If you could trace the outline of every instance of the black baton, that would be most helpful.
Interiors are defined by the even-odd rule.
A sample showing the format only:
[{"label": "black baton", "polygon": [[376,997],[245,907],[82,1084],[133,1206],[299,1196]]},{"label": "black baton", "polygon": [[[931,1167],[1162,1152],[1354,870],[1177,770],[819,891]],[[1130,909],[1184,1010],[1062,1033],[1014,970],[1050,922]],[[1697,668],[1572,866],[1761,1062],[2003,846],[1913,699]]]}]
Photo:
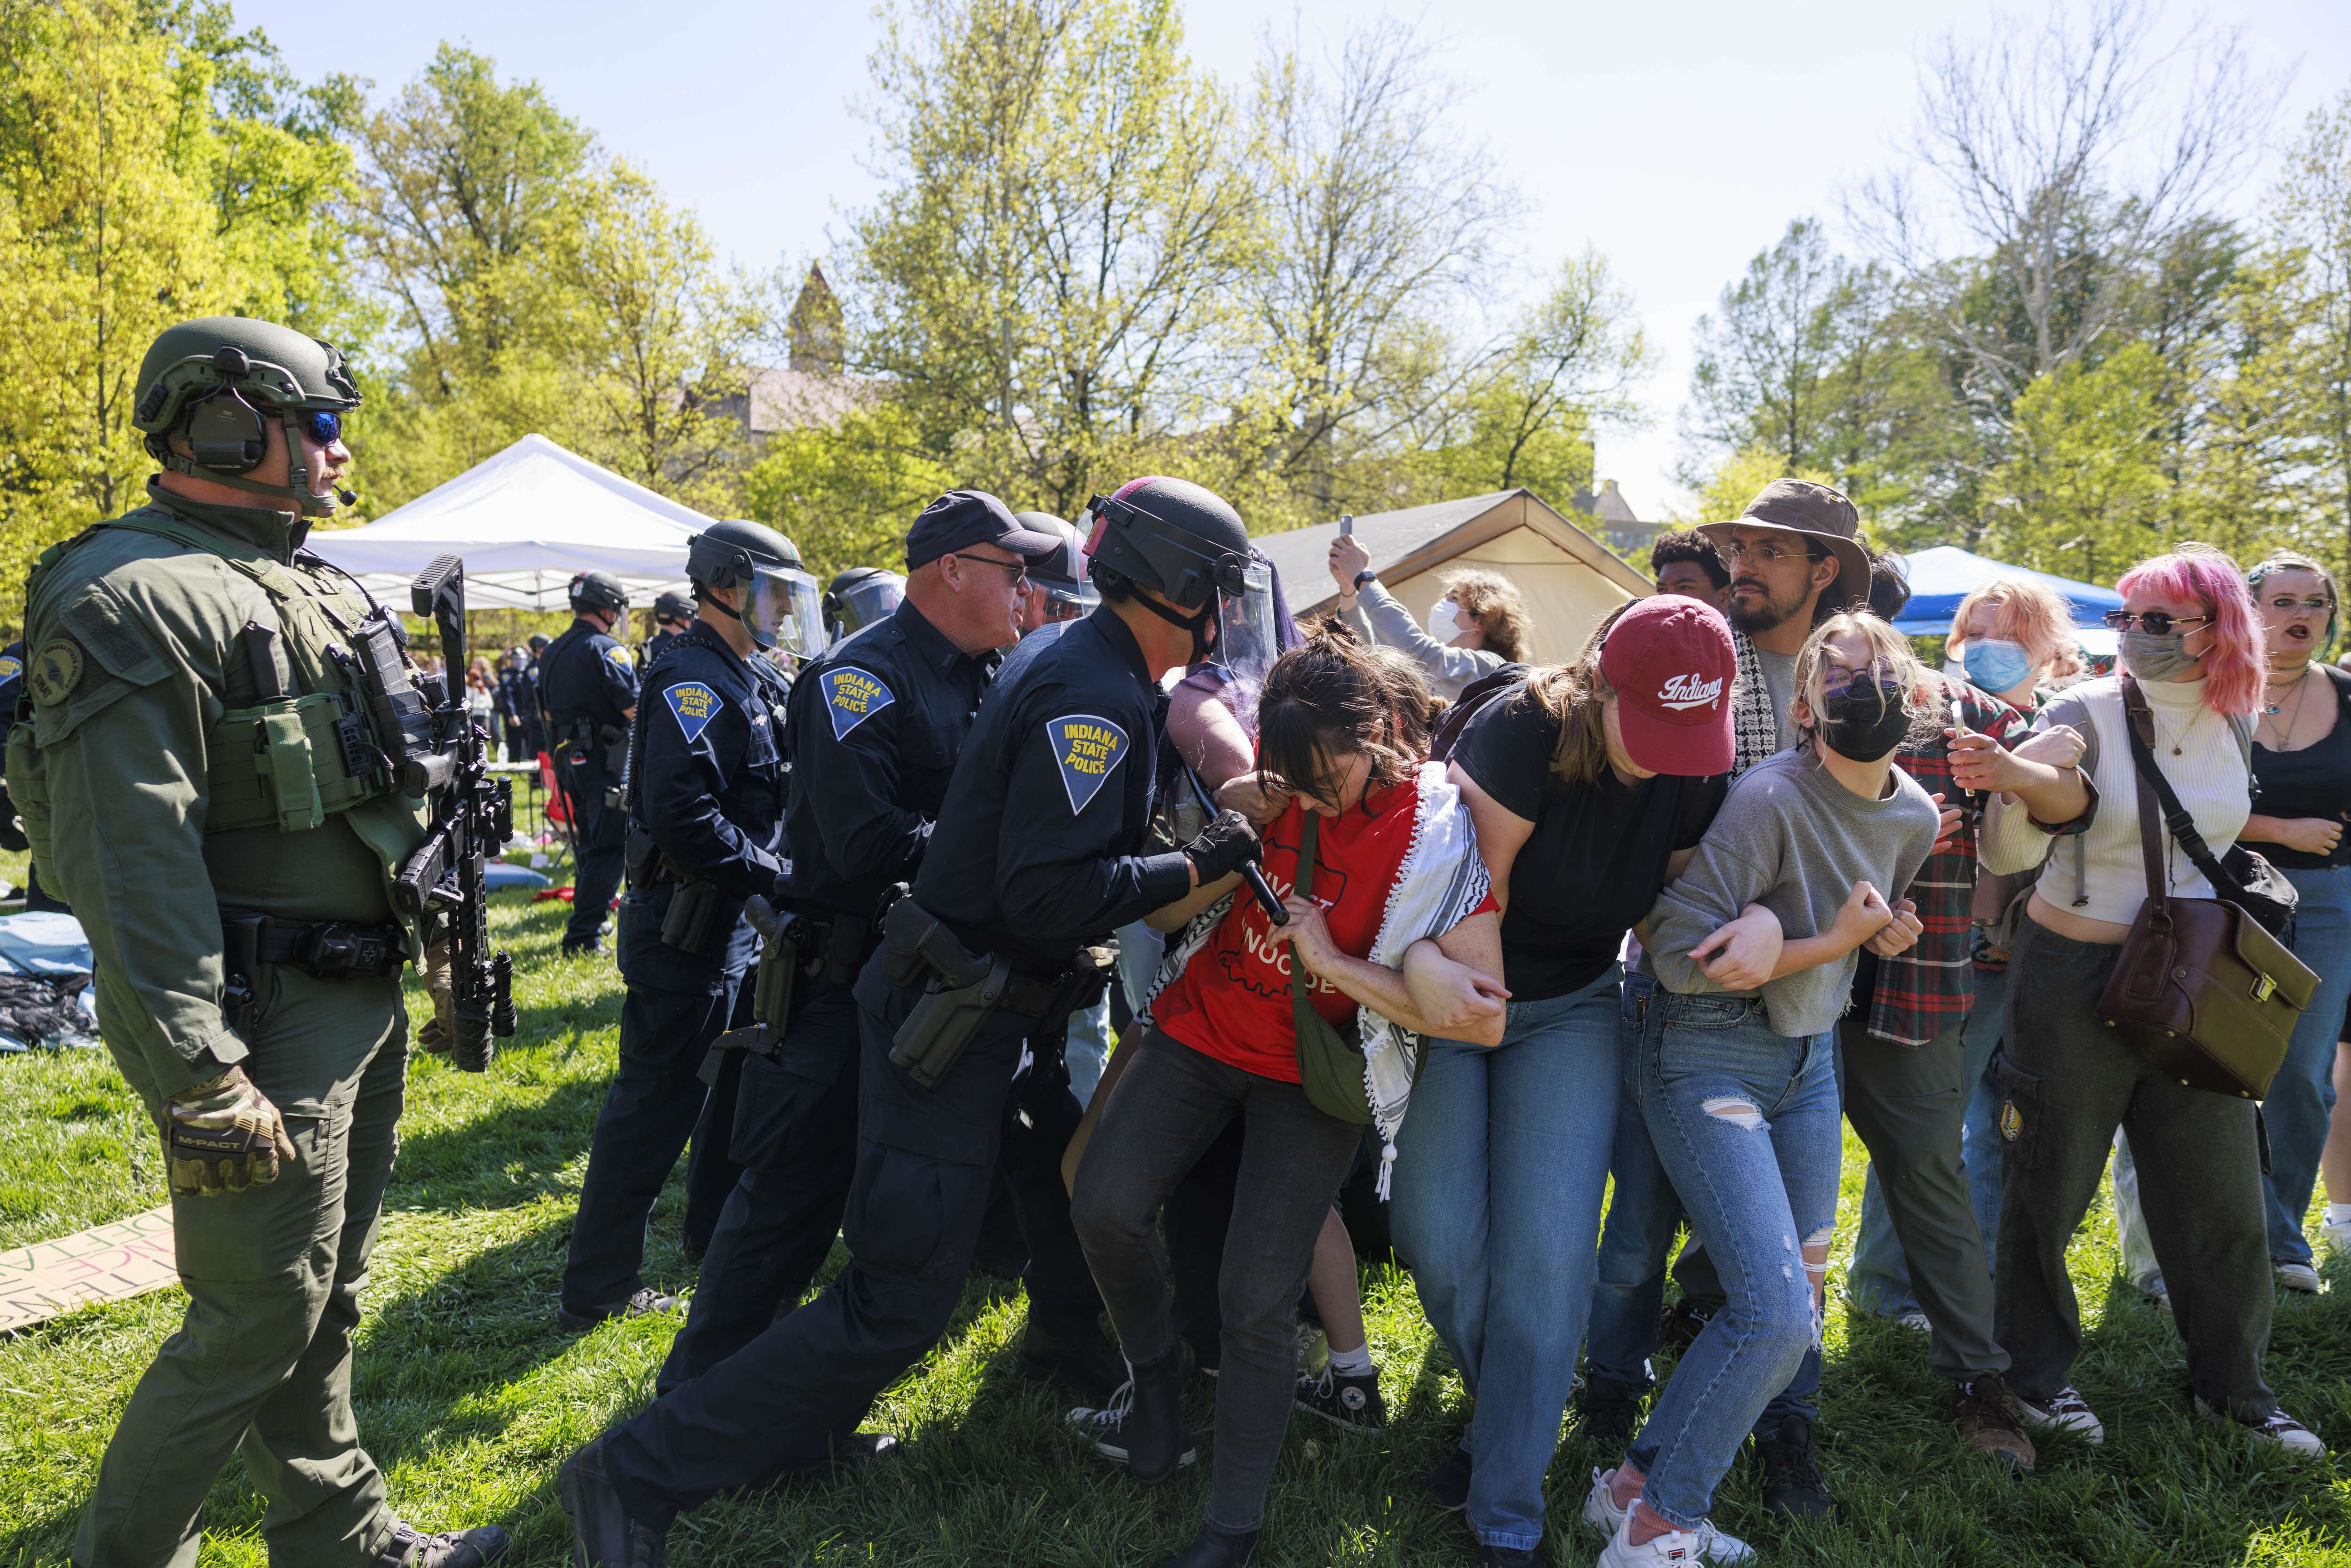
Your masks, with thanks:
[{"label": "black baton", "polygon": [[[1239,869],[1244,881],[1272,923],[1277,926],[1287,925],[1290,918],[1259,865],[1253,862],[1244,862]],[[1196,770],[1185,762],[1183,770],[1200,805],[1212,822],[1219,813]]]}]

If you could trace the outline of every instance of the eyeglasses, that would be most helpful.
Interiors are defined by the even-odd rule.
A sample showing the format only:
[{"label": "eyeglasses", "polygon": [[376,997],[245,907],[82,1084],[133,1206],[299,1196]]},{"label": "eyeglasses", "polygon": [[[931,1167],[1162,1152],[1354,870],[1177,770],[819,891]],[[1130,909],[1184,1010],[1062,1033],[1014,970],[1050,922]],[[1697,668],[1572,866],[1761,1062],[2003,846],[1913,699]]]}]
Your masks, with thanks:
[{"label": "eyeglasses", "polygon": [[2331,613],[2335,608],[2333,601],[2321,595],[2300,599],[2282,595],[2265,601],[2265,608],[2282,614],[2305,614],[2315,615]]},{"label": "eyeglasses", "polygon": [[336,410],[306,410],[304,415],[308,434],[319,446],[329,446],[340,440],[343,433],[342,415]]},{"label": "eyeglasses", "polygon": [[1792,550],[1773,543],[1762,542],[1750,546],[1735,541],[1719,545],[1718,549],[1727,565],[1735,570],[1742,560],[1750,560],[1768,566],[1798,557],[1809,560],[1822,559],[1821,553],[1807,549]]},{"label": "eyeglasses", "polygon": [[948,552],[946,558],[989,566],[1007,571],[1015,584],[1025,581],[1028,570],[1025,561],[1005,562],[987,558],[964,554],[959,552]]},{"label": "eyeglasses", "polygon": [[2124,611],[2105,612],[2102,619],[2105,625],[2117,631],[2127,632],[2136,625],[2151,634],[2160,636],[2189,626],[2213,622],[2215,616],[2208,615],[2177,618],[2165,612],[2151,612],[2136,614]]}]

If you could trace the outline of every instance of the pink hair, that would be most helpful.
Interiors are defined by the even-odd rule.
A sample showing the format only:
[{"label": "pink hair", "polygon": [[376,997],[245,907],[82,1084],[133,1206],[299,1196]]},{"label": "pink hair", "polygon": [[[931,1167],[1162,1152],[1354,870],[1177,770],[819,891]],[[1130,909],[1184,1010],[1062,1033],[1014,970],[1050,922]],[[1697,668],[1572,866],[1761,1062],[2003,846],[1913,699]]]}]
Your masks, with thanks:
[{"label": "pink hair", "polygon": [[1994,635],[2018,643],[2041,672],[2060,678],[2078,674],[2085,668],[2073,631],[2070,605],[2052,589],[2034,580],[2012,577],[1999,579],[1971,591],[1963,599],[1953,618],[1954,632],[1946,640],[1947,655],[1960,640],[1957,628],[1965,624],[1975,609],[1988,604],[1993,611]]},{"label": "pink hair", "polygon": [[2116,587],[2126,597],[2138,591],[2177,601],[2196,601],[2213,617],[2214,643],[2205,661],[2208,708],[2219,714],[2250,714],[2257,708],[2264,689],[2265,636],[2241,571],[2228,556],[2204,546],[2149,558],[2123,575]]}]

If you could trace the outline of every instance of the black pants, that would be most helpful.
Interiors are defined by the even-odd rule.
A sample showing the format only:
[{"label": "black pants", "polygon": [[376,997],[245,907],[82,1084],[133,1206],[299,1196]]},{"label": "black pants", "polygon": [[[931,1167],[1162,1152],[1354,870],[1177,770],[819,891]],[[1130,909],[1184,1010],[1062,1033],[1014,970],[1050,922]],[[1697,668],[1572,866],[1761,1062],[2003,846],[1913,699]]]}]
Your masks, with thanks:
[{"label": "black pants", "polygon": [[569,948],[600,938],[622,877],[626,825],[624,810],[603,805],[602,795],[607,779],[600,768],[575,769],[572,777],[584,781],[574,786],[576,857],[572,909],[562,943]]},{"label": "black pants", "polygon": [[817,981],[773,1059],[730,1051],[742,1075],[729,1151],[742,1166],[742,1175],[726,1198],[705,1260],[684,1327],[675,1338],[656,1385],[664,1394],[741,1351],[804,1296],[839,1232],[855,1165],[860,1047],[854,999],[848,991]]},{"label": "black pants", "polygon": [[[878,1393],[929,1351],[953,1319],[1002,1151],[1021,1205],[1031,1252],[1030,1314],[1091,1322],[1100,1305],[1074,1234],[1058,1166],[1080,1116],[1059,1066],[1061,1019],[1038,1022],[1003,1012],[988,1019],[935,1089],[922,1090],[888,1060],[892,1039],[916,991],[887,986],[873,961],[856,988],[862,1050],[858,1155],[842,1228],[852,1261],[824,1291],[701,1376],[671,1391],[604,1437],[607,1469],[631,1516],[657,1528],[716,1495],[762,1484],[787,1469],[822,1458],[831,1440],[854,1430]],[[1033,1031],[1045,1052],[1031,1073],[1025,1038]]]},{"label": "black pants", "polygon": [[1312,1108],[1299,1085],[1256,1075],[1200,1053],[1155,1030],[1144,1038],[1106,1105],[1077,1173],[1073,1218],[1123,1348],[1134,1364],[1154,1364],[1176,1349],[1155,1218],[1198,1158],[1238,1117],[1248,1127],[1219,1281],[1223,1352],[1217,1388],[1214,1473],[1206,1519],[1219,1530],[1249,1530],[1262,1523],[1265,1496],[1296,1393],[1295,1310],[1327,1212],[1356,1155],[1361,1129]]},{"label": "black pants", "polygon": [[2256,1421],[2276,1409],[2261,1373],[2274,1303],[2253,1103],[2188,1088],[2154,1072],[2093,1013],[2120,948],[2063,937],[2026,917],[2011,955],[2002,1044],[1993,1064],[2004,1089],[2002,1193],[1994,1279],[1996,1336],[2012,1358],[2011,1385],[2028,1399],[2047,1399],[2065,1387],[2082,1343],[2078,1305],[2065,1266],[2065,1249],[2095,1197],[2117,1125],[2126,1132],[2137,1168],[2143,1207],[2197,1394],[2212,1406]]},{"label": "black pants", "polygon": [[1176,1330],[1190,1343],[1202,1368],[1219,1368],[1222,1355],[1222,1318],[1219,1299],[1219,1281],[1244,1149],[1246,1119],[1236,1115],[1168,1195],[1161,1215],[1174,1297]]},{"label": "black pants", "polygon": [[720,992],[664,990],[632,980],[623,1001],[619,1067],[596,1125],[560,1294],[565,1308],[583,1313],[623,1302],[644,1285],[641,1273],[648,1218],[675,1162],[691,1139],[684,1239],[691,1251],[706,1248],[740,1171],[727,1149],[741,1063],[737,1054],[715,1091],[706,1089],[696,1075],[712,1041],[739,1018],[747,1023],[747,988],[739,982]]}]

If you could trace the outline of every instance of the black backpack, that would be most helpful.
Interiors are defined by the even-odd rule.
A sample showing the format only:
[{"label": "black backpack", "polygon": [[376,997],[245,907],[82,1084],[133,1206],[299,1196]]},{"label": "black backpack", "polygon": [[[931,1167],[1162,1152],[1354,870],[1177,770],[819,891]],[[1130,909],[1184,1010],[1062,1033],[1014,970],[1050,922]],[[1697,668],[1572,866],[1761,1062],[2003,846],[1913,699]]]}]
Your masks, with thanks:
[{"label": "black backpack", "polygon": [[1447,761],[1472,716],[1488,704],[1526,680],[1532,667],[1523,663],[1506,664],[1468,685],[1440,717],[1432,737],[1429,756],[1431,761]]}]

